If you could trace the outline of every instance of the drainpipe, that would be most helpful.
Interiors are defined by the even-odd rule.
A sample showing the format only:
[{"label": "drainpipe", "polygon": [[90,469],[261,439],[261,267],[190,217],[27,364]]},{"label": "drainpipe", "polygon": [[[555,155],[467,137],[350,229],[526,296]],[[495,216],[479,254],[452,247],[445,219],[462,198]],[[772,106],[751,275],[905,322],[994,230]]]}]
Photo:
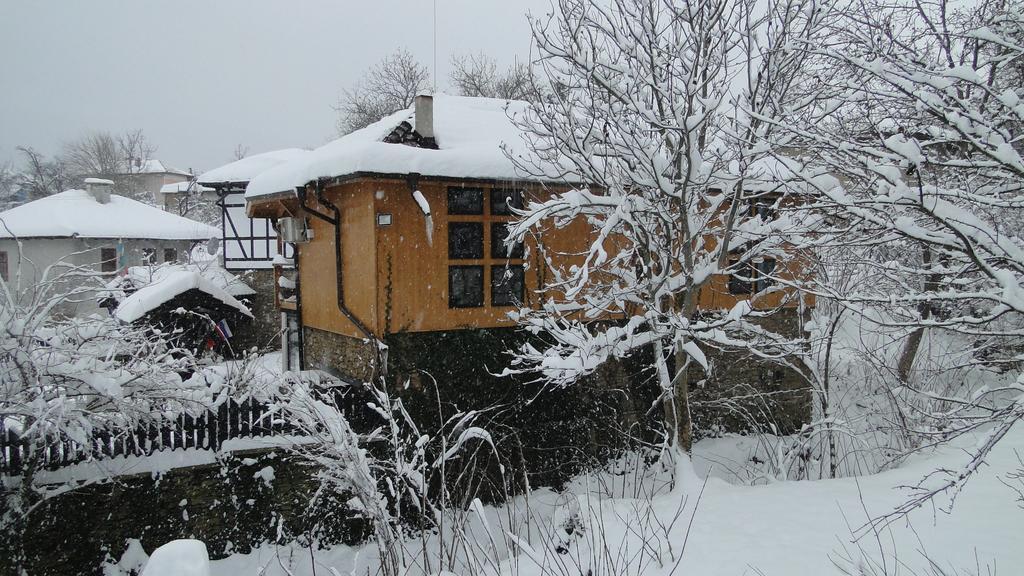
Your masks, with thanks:
[{"label": "drainpipe", "polygon": [[294,256],[295,280],[296,313],[297,333],[298,357],[298,371],[305,370],[304,330],[303,327],[303,312],[301,290],[301,273],[299,269],[298,246],[290,242]]},{"label": "drainpipe", "polygon": [[374,371],[383,366],[381,359],[377,338],[354,313],[347,308],[344,297],[344,278],[342,262],[341,229],[341,209],[324,197],[321,182],[317,180],[314,185],[314,194],[319,204],[328,208],[333,216],[324,215],[307,204],[306,200],[307,192],[305,187],[297,188],[301,207],[307,212],[332,226],[334,233],[334,244],[336,271],[336,290],[337,306],[340,312],[369,340],[373,342],[375,350],[376,364]]}]

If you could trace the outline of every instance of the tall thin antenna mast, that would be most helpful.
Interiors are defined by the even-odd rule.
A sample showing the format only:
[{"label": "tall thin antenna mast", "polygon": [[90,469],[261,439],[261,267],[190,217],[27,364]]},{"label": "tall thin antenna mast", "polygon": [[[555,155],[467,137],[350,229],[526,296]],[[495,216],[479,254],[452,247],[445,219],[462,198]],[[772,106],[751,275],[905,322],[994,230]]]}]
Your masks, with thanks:
[{"label": "tall thin antenna mast", "polygon": [[433,93],[437,93],[437,33],[436,35],[437,27],[437,0],[433,0],[433,79]]}]

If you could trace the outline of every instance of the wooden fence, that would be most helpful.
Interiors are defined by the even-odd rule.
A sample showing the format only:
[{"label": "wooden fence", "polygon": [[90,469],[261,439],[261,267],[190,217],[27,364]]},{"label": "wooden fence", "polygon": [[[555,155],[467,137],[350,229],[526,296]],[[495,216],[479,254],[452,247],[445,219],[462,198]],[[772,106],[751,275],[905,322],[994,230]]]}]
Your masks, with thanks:
[{"label": "wooden fence", "polygon": [[[250,398],[241,402],[230,400],[220,405],[216,411],[209,411],[198,416],[182,415],[174,420],[137,428],[134,432],[122,431],[115,433],[97,429],[88,447],[64,437],[58,441],[50,442],[40,455],[38,467],[51,470],[92,459],[104,459],[120,456],[148,456],[160,451],[195,448],[219,451],[226,441],[236,439],[270,437],[294,433],[294,429],[276,417],[269,417],[269,407]],[[6,430],[0,421],[0,475],[17,475],[30,457],[36,456],[30,443],[11,430]]]}]

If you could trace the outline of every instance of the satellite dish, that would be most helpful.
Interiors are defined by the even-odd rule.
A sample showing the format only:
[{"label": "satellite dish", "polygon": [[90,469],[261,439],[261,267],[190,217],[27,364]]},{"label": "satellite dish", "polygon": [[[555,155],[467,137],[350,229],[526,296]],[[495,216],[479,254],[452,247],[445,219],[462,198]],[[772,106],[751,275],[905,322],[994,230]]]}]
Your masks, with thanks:
[{"label": "satellite dish", "polygon": [[219,251],[221,240],[219,237],[213,237],[208,240],[206,247],[207,253],[212,255],[217,253]]}]

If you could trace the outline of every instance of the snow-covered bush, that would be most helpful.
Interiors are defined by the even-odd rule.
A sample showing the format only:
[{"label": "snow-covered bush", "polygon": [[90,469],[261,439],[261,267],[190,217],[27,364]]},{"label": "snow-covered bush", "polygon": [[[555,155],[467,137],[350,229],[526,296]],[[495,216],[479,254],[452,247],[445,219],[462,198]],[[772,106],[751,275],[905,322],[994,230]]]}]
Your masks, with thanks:
[{"label": "snow-covered bush", "polygon": [[[472,549],[460,529],[473,517],[473,506],[481,506],[475,492],[481,488],[477,460],[480,451],[498,457],[489,433],[474,423],[484,415],[478,412],[460,413],[450,418],[434,436],[421,433],[399,400],[389,396],[384,385],[340,383],[319,372],[286,373],[270,392],[276,416],[284,418],[308,441],[295,445],[294,452],[316,469],[321,488],[319,495],[327,499],[342,494],[352,495],[347,504],[370,522],[383,574],[405,574],[411,566],[454,568],[456,564],[473,560],[479,551]],[[435,533],[441,534],[429,552],[416,539],[432,538]],[[351,421],[367,424],[357,431]]]},{"label": "snow-covered bush", "polygon": [[[46,498],[74,488],[70,485],[37,485],[35,475],[48,452],[71,450],[76,445],[82,459],[91,459],[96,451],[108,450],[97,437],[113,438],[164,416],[207,404],[207,388],[197,380],[185,380],[179,375],[194,370],[190,354],[171,348],[161,335],[148,328],[124,324],[98,316],[71,319],[57,314],[61,304],[91,292],[93,276],[88,271],[56,265],[46,270],[41,283],[33,290],[22,295],[0,279],[0,423],[21,442],[24,449],[22,467],[1,475],[8,501],[1,519],[4,534],[16,538],[28,515]],[[68,279],[75,277],[78,288],[67,291]]]}]

